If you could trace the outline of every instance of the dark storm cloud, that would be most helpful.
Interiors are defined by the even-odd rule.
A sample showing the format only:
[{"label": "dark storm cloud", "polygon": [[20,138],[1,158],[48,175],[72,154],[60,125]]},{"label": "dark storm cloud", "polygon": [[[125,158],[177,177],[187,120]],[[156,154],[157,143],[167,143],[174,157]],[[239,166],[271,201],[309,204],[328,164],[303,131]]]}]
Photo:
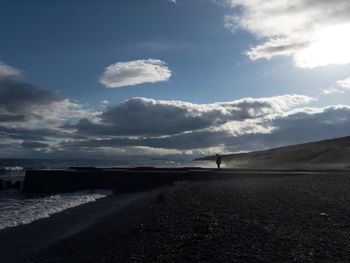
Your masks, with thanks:
[{"label": "dark storm cloud", "polygon": [[69,120],[71,118],[81,118],[86,116],[93,117],[95,113],[89,110],[85,110],[81,105],[59,95],[55,92],[48,90],[41,89],[25,81],[20,71],[0,61],[0,135],[2,141],[9,140],[14,140],[13,145],[19,145],[21,140],[36,141],[47,141],[51,138],[80,138],[79,134],[73,134],[64,130],[59,128],[62,122]]},{"label": "dark storm cloud", "polygon": [[293,95],[286,95],[269,98],[249,99],[238,100],[230,102],[207,104],[197,104],[180,101],[166,101],[141,98],[136,98],[130,99],[114,107],[107,109],[104,113],[99,116],[101,123],[93,123],[87,119],[82,119],[75,125],[70,126],[70,128],[75,128],[79,134],[101,136],[156,136],[178,134],[183,132],[199,130],[223,124],[230,121],[237,121],[262,117],[267,115],[281,113],[285,110],[297,105],[309,102],[311,98],[305,96]]},{"label": "dark storm cloud", "polygon": [[[92,139],[62,143],[61,147],[65,149],[77,149],[81,148],[90,149],[102,147],[117,147],[142,146],[156,148],[162,148],[182,150],[201,149],[212,147],[225,146],[226,150],[233,151],[260,150],[275,147],[330,138],[345,136],[350,134],[350,107],[346,106],[332,106],[323,108],[308,108],[300,109],[268,119],[262,120],[262,123],[258,124],[256,130],[250,133],[243,133],[239,135],[234,135],[226,129],[209,130],[209,129],[181,134],[157,138],[126,138]],[[259,132],[259,125],[264,125],[273,128],[270,132]]]},{"label": "dark storm cloud", "polygon": [[42,143],[30,141],[25,141],[21,143],[21,146],[24,148],[34,149],[41,148],[46,148],[50,145],[48,144]]},{"label": "dark storm cloud", "polygon": [[182,150],[188,150],[201,148],[205,148],[218,145],[222,143],[225,139],[229,137],[228,133],[224,131],[212,131],[206,130],[204,131],[198,131],[187,133],[158,138],[137,138],[135,139],[126,137],[122,138],[98,139],[99,140],[94,139],[77,141],[67,142],[61,144],[62,147],[66,149],[83,148],[110,147],[142,146],[146,147],[159,148],[164,148]]},{"label": "dark storm cloud", "polygon": [[295,143],[299,141],[306,141],[323,139],[328,138],[346,136],[350,134],[350,106],[330,106],[320,110],[311,110],[310,112],[301,110],[295,112],[287,115],[287,116],[278,118],[273,121],[272,125],[278,127],[278,128],[274,134],[277,140],[292,141]]},{"label": "dark storm cloud", "polygon": [[77,134],[75,134],[69,133],[63,130],[52,129],[44,128],[32,128],[14,127],[10,127],[0,126],[0,134],[3,136],[13,139],[23,140],[42,141],[47,141],[48,136],[49,137],[54,138],[83,138]]},{"label": "dark storm cloud", "polygon": [[64,132],[56,131],[45,128],[29,128],[25,127],[27,123],[33,120],[42,120],[48,116],[41,116],[39,109],[45,108],[49,109],[51,104],[58,102],[62,102],[64,99],[52,91],[42,90],[30,84],[23,81],[18,74],[16,75],[13,67],[10,75],[8,71],[4,75],[3,64],[2,65],[2,72],[0,80],[0,134],[8,138],[15,139],[42,140],[46,140],[45,136],[56,137],[65,137]]},{"label": "dark storm cloud", "polygon": [[0,122],[17,122],[24,121],[26,117],[25,115],[18,115],[4,114],[0,114]]},{"label": "dark storm cloud", "polygon": [[299,109],[284,115],[278,117],[270,121],[269,125],[276,128],[270,133],[264,133],[246,134],[238,137],[225,140],[225,144],[228,148],[232,147],[239,150],[258,150],[281,146],[295,144],[326,139],[347,136],[350,134],[350,106],[330,106],[322,109]]},{"label": "dark storm cloud", "polygon": [[36,108],[48,106],[54,103],[65,100],[54,92],[47,90],[43,90],[36,87],[28,83],[26,83],[16,78],[2,78],[0,81],[0,121],[5,122],[21,121],[35,117],[40,119],[40,116],[36,115]]}]

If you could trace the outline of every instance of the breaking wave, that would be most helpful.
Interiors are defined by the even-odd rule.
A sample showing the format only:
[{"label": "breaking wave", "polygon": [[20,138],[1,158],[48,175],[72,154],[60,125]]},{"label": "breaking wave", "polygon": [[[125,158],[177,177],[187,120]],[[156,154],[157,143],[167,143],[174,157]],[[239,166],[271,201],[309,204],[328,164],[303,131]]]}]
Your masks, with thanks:
[{"label": "breaking wave", "polygon": [[108,190],[94,190],[92,191],[82,191],[71,193],[60,194],[37,198],[27,199],[19,199],[5,198],[0,200],[0,230],[7,228],[30,223],[41,218],[47,218],[51,215],[60,212],[69,208],[75,207],[87,203],[92,202],[98,199],[106,197],[113,194],[113,192]]},{"label": "breaking wave", "polygon": [[23,169],[23,167],[19,166],[7,166],[3,167],[0,167],[0,170],[7,171],[22,171]]}]

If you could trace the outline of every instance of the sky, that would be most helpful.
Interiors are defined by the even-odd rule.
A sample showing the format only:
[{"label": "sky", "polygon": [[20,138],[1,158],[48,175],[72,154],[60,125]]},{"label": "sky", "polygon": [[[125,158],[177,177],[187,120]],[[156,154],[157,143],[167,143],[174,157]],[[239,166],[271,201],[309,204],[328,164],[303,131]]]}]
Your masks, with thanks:
[{"label": "sky", "polygon": [[350,2],[346,0],[264,0],[117,0],[85,1],[3,0],[0,9],[0,158],[96,158],[142,156],[199,156],[218,153],[245,152],[350,135]]}]

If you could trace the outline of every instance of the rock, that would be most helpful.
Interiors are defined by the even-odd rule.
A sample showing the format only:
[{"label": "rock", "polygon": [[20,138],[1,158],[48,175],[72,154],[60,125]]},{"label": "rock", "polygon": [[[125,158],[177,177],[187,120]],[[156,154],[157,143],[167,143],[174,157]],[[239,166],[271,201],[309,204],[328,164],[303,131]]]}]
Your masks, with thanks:
[{"label": "rock", "polygon": [[18,190],[22,190],[23,185],[22,181],[16,180],[18,181],[15,181],[14,185],[13,183],[13,188],[17,189]]},{"label": "rock", "polygon": [[4,180],[0,180],[0,191],[4,190],[5,188],[5,184]]},{"label": "rock", "polygon": [[5,181],[4,182],[4,186],[3,190],[5,190],[11,188],[12,188],[13,184],[12,185],[12,181],[7,180]]}]

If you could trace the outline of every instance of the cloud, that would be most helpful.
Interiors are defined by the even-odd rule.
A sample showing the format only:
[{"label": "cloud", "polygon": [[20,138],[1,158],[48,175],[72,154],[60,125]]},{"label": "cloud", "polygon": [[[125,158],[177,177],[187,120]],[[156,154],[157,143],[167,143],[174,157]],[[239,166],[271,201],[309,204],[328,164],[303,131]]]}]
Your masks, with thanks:
[{"label": "cloud", "polygon": [[343,80],[337,81],[337,85],[343,88],[350,89],[350,77],[347,78]]},{"label": "cloud", "polygon": [[179,155],[192,154],[188,151],[182,151],[174,149],[164,148],[156,148],[141,146],[134,146],[118,147],[109,146],[105,147],[98,147],[89,149],[87,148],[80,148],[66,149],[64,148],[58,149],[47,154],[45,156],[49,155],[52,158],[67,158],[67,156],[79,156],[79,158],[104,158],[118,157],[118,160],[126,159],[127,162],[131,160],[130,157],[132,157],[132,159],[135,163],[138,162],[139,158],[144,161],[149,161],[149,159],[145,159],[145,157],[164,156],[175,156],[179,157]]},{"label": "cloud", "polygon": [[104,85],[109,88],[118,88],[127,86],[131,86],[146,83],[152,83],[165,81],[169,80],[172,74],[170,70],[167,66],[165,62],[157,59],[148,59],[146,60],[139,60],[124,62],[118,62],[107,67],[100,78],[100,82]]},{"label": "cloud", "polygon": [[320,108],[298,108],[287,112],[281,115],[275,116],[274,118],[262,120],[261,125],[269,128],[269,131],[258,132],[241,134],[234,136],[227,134],[221,139],[221,143],[225,145],[226,150],[232,152],[262,150],[277,147],[333,138],[347,136],[350,134],[350,107],[345,105],[339,105]]},{"label": "cloud", "polygon": [[183,133],[189,131],[199,130],[224,124],[230,121],[240,121],[248,119],[252,119],[275,114],[279,114],[286,110],[301,104],[310,102],[312,98],[306,96],[296,95],[287,95],[268,98],[260,98],[256,99],[250,98],[228,102],[205,104],[196,104],[188,102],[178,101],[168,101],[143,98],[132,98],[114,107],[110,107],[98,117],[99,122],[93,122],[85,118],[80,120],[77,124],[68,127],[76,129],[79,134],[99,136],[160,136]]},{"label": "cloud", "polygon": [[0,120],[9,122],[14,121],[28,121],[32,119],[38,119],[45,118],[39,112],[56,103],[60,103],[64,100],[55,93],[51,91],[42,90],[28,83],[27,83],[9,78],[4,79],[0,79]]},{"label": "cloud", "polygon": [[64,142],[60,145],[65,149],[86,148],[115,147],[119,148],[121,147],[134,146],[138,146],[154,148],[174,149],[179,150],[183,150],[204,149],[213,146],[219,145],[223,143],[223,139],[229,135],[225,132],[220,131],[204,130],[200,130],[202,131],[197,131],[174,135],[170,136],[154,137],[147,138],[147,137],[136,138],[130,137],[120,137],[101,139],[77,140],[76,141]]},{"label": "cloud", "polygon": [[41,143],[37,142],[25,141],[21,143],[21,145],[23,148],[36,149],[42,148],[46,148],[50,145],[49,144]]},{"label": "cloud", "polygon": [[149,149],[171,149],[187,154],[201,151],[205,152],[210,149],[221,149],[220,152],[235,152],[266,149],[275,147],[350,135],[350,106],[341,105],[320,108],[299,108],[291,110],[281,114],[252,120],[229,122],[214,129],[206,129],[188,132],[174,135],[157,137],[113,137],[102,139],[97,139],[79,140],[61,143],[61,147],[67,151],[78,149],[83,149],[88,150],[104,148],[114,148],[123,149],[126,147],[146,147]]},{"label": "cloud", "polygon": [[247,54],[251,60],[255,60],[263,58],[267,59],[271,59],[272,57],[280,55],[281,56],[289,56],[294,54],[300,50],[301,48],[306,47],[310,43],[304,42],[296,43],[291,43],[287,40],[282,38],[278,38],[276,39],[272,39],[269,41],[261,45],[259,45],[250,49],[247,53]]},{"label": "cloud", "polygon": [[[350,106],[340,105],[317,108],[301,106],[314,100],[310,97],[299,95],[288,95],[265,98],[247,98],[225,102],[202,104],[172,100],[159,100],[144,98],[133,98],[116,105],[109,105],[100,112],[93,111],[52,91],[41,89],[25,81],[21,72],[12,67],[2,63],[0,85],[0,156],[5,157],[71,157],[78,155],[82,157],[146,155],[210,154],[218,151],[223,152],[259,150],[284,145],[348,135],[350,131]],[[349,88],[350,82],[347,78],[336,83],[337,87]],[[107,105],[107,100],[102,103]]]},{"label": "cloud", "polygon": [[350,63],[350,52],[348,48],[350,45],[350,38],[347,33],[350,29],[350,2],[347,0],[337,0],[333,1],[323,0],[303,0],[291,1],[269,0],[265,1],[253,0],[223,0],[218,2],[228,5],[234,10],[235,14],[226,16],[224,26],[232,31],[239,29],[248,31],[257,37],[263,43],[253,47],[247,51],[247,55],[254,60],[263,58],[269,59],[275,56],[289,56],[293,57],[296,66],[304,68],[311,68],[335,64],[340,65]]},{"label": "cloud", "polygon": [[16,127],[6,126],[2,125],[1,127],[0,125],[0,135],[5,136],[8,138],[20,140],[43,141],[48,141],[49,139],[47,138],[56,138],[54,139],[63,138],[74,138],[78,139],[82,137],[77,134],[74,134],[63,129],[57,128],[49,128],[27,127]]},{"label": "cloud", "polygon": [[61,129],[62,124],[68,121],[78,120],[85,117],[93,119],[97,112],[86,108],[80,104],[72,101],[52,91],[41,89],[25,81],[19,70],[0,62],[0,132],[1,140],[10,139],[20,143],[21,140],[40,141],[45,141],[49,138],[77,138],[77,135],[65,130]]},{"label": "cloud", "polygon": [[331,87],[322,90],[323,95],[328,95],[337,93],[341,93],[342,94],[346,92],[350,91],[350,77],[346,78],[347,79],[337,81],[336,84]]},{"label": "cloud", "polygon": [[48,125],[52,127],[60,125],[63,121],[72,118],[92,117],[96,112],[86,109],[81,105],[66,98],[52,91],[41,89],[23,80],[21,73],[19,71],[12,67],[0,62],[0,119],[0,124],[5,125],[8,127],[36,127],[39,123]]},{"label": "cloud", "polygon": [[18,79],[22,77],[22,73],[18,70],[0,61],[0,80],[9,78],[14,79]]},{"label": "cloud", "polygon": [[146,147],[146,149],[167,149],[175,150],[182,154],[205,154],[220,149],[224,151],[226,147],[232,147],[232,142],[239,141],[241,137],[255,134],[259,135],[272,133],[276,129],[270,122],[277,117],[302,104],[310,102],[313,98],[297,95],[287,95],[268,98],[248,98],[230,102],[206,104],[197,104],[180,101],[167,101],[138,98],[131,99],[105,111],[100,117],[99,122],[95,123],[84,118],[76,125],[67,128],[75,129],[75,133],[87,138],[60,143],[59,148],[68,152],[78,149],[92,152],[96,150],[115,148],[120,150],[126,147]]},{"label": "cloud", "polygon": [[246,136],[247,141],[258,142],[260,143],[260,148],[269,148],[277,146],[295,144],[326,139],[331,138],[347,136],[350,134],[350,107],[345,105],[338,105],[334,106],[329,106],[321,108],[302,108],[293,110],[282,115],[277,118],[273,119],[269,125],[270,125],[276,128],[269,134],[255,134],[250,136]]},{"label": "cloud", "polygon": [[[321,108],[299,107],[314,100],[310,97],[299,95],[288,95],[265,98],[247,98],[225,102],[202,104],[172,100],[158,100],[143,98],[133,98],[114,106],[110,105],[101,113],[94,112],[51,91],[44,90],[27,83],[17,75],[10,74],[0,80],[0,141],[1,146],[0,155],[4,157],[19,156],[64,158],[76,156],[85,157],[148,155],[176,155],[209,154],[217,152],[232,152],[258,150],[285,145],[348,135],[350,131],[350,107],[342,105]],[[348,80],[338,81],[338,85],[348,86]]]},{"label": "cloud", "polygon": [[[150,121],[149,126],[155,128],[146,135],[135,136],[135,130],[128,128],[129,133],[103,133],[99,130],[94,134],[86,135],[86,138],[60,143],[61,149],[67,151],[79,149],[87,151],[115,148],[120,150],[130,147],[145,147],[145,149],[170,149],[178,151],[178,154],[204,154],[214,150],[222,152],[235,152],[257,150],[330,138],[345,136],[350,133],[350,106],[343,105],[331,106],[321,108],[311,107],[299,108],[300,104],[310,102],[312,98],[288,95],[278,97],[254,99],[245,99],[224,103],[202,104],[194,104],[186,102],[170,101],[158,101],[141,98],[134,100],[126,101],[128,111],[135,107],[141,112],[145,112],[149,104],[156,105],[160,103],[161,107],[156,106],[149,114],[154,117],[155,122]],[[176,133],[161,129],[157,129],[157,119],[161,124],[163,119],[156,116],[164,113],[175,123],[183,127]],[[182,116],[190,117],[193,112],[196,117],[206,120],[204,125],[188,127],[185,122],[181,122]],[[125,115],[124,111],[119,111],[119,105],[106,114]],[[177,115],[176,119],[166,111],[168,107]],[[128,126],[129,124],[124,120],[117,118],[116,122]],[[144,103],[143,108],[139,108],[139,103]],[[81,135],[85,133],[78,129],[77,132]],[[138,129],[144,128],[144,122]],[[136,118],[136,124],[140,121]]]},{"label": "cloud", "polygon": [[105,100],[101,100],[100,103],[103,105],[108,105],[110,102],[108,100],[104,99]]}]

